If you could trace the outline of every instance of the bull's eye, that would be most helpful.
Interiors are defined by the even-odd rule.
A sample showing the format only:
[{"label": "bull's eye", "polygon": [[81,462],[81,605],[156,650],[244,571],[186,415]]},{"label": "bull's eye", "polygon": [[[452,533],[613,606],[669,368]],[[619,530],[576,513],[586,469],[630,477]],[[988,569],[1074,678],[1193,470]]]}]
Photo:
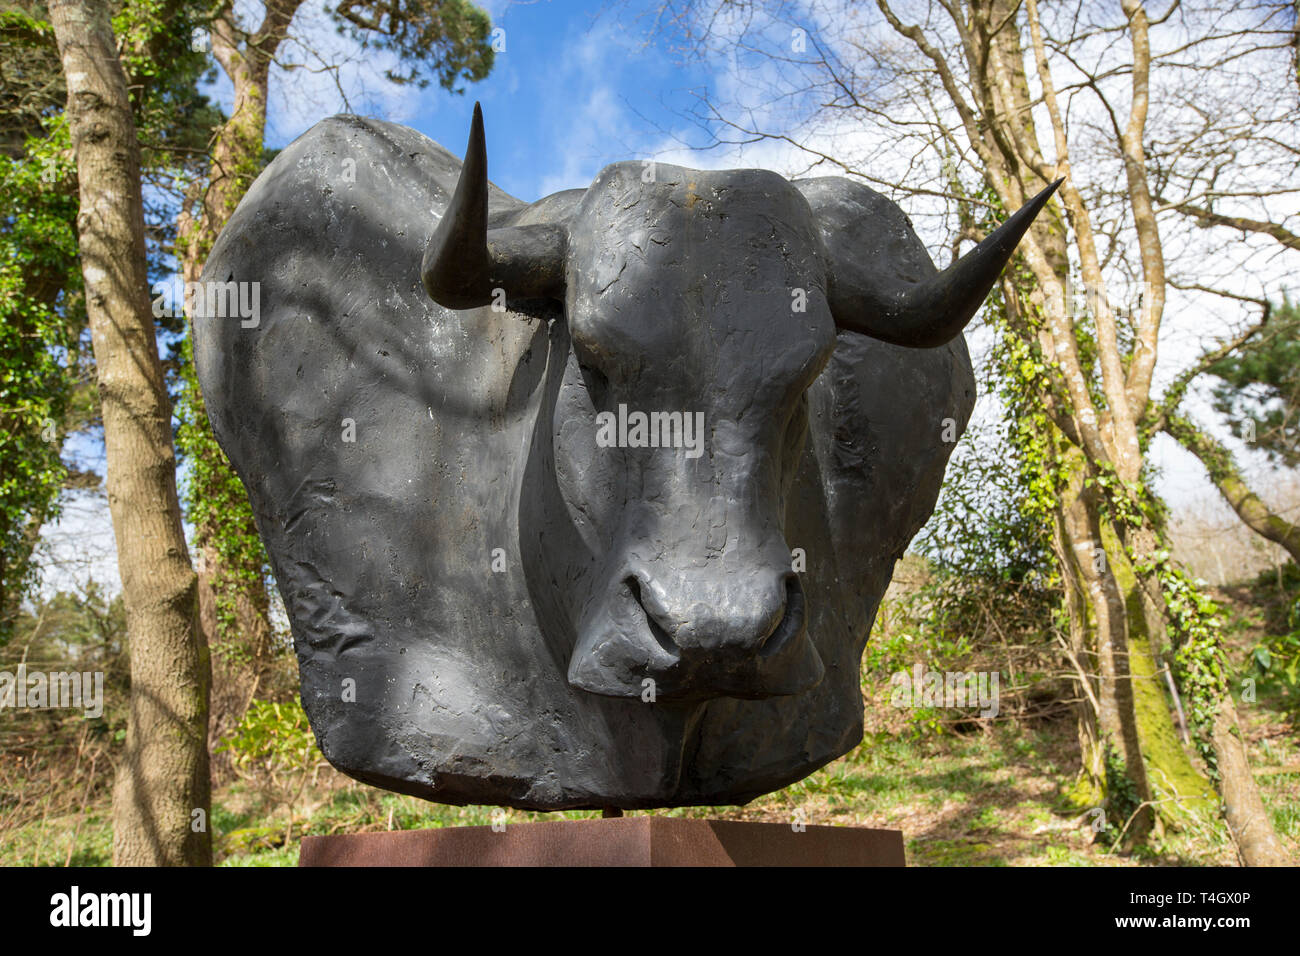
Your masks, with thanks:
[{"label": "bull's eye", "polygon": [[595,367],[579,362],[579,369],[585,383],[593,405],[598,408],[603,406],[609,383],[606,375]]}]

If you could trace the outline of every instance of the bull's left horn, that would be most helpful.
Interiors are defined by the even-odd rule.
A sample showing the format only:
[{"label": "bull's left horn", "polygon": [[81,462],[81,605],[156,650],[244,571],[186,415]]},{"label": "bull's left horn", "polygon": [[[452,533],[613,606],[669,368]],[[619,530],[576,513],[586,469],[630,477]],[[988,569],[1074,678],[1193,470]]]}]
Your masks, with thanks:
[{"label": "bull's left horn", "polygon": [[832,253],[828,281],[828,297],[837,325],[897,345],[920,348],[939,347],[956,337],[979,309],[1028,228],[1061,182],[1060,178],[1040,192],[961,259],[942,272],[914,282],[880,273],[880,263],[865,263],[849,255]]},{"label": "bull's left horn", "polygon": [[562,297],[564,285],[564,253],[567,236],[563,226],[544,224],[488,229],[487,157],[481,107],[476,103],[464,161],[455,192],[425,251],[421,268],[422,282],[431,299],[450,309],[466,309],[490,305],[498,288],[513,298]]}]

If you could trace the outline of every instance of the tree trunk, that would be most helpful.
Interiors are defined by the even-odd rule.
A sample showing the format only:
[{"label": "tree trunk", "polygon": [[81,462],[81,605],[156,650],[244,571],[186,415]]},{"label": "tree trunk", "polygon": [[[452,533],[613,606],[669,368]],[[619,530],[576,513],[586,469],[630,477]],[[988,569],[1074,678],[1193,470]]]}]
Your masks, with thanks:
[{"label": "tree trunk", "polygon": [[227,7],[225,13],[212,25],[213,54],[233,85],[234,99],[231,116],[216,132],[211,161],[198,203],[197,215],[187,208],[182,214],[178,232],[178,257],[181,261],[183,279],[187,282],[197,281],[212,245],[257,174],[263,151],[270,64],[295,10],[288,10],[288,17],[276,35],[269,35],[241,50],[232,8]]},{"label": "tree trunk", "polygon": [[[1162,676],[1160,647],[1165,635],[1163,608],[1151,608],[1141,581],[1135,571],[1129,553],[1136,548],[1133,542],[1123,543],[1108,524],[1103,524],[1102,539],[1112,571],[1122,593],[1127,615],[1128,667],[1135,718],[1156,811],[1163,820],[1177,826],[1185,823],[1188,815],[1205,817],[1218,807],[1211,782],[1193,763],[1179,736],[1173,716],[1172,702]],[[1142,532],[1134,532],[1133,538],[1144,536]]]},{"label": "tree trunk", "polygon": [[196,583],[183,532],[176,488],[170,409],[158,355],[149,297],[138,147],[127,89],[106,6],[89,0],[54,0],[49,8],[68,89],[67,110],[78,168],[80,203],[77,224],[88,313],[102,404],[107,466],[107,490],[116,541],[130,640],[131,694],[129,728],[114,790],[114,862],[118,865],[210,865],[207,727],[209,660],[196,619]]},{"label": "tree trunk", "polygon": [[[1126,126],[1115,130],[1125,162],[1127,198],[1133,213],[1147,295],[1136,332],[1138,341],[1126,370],[1086,203],[1072,180],[1067,133],[1056,96],[1034,0],[1025,0],[1024,7],[1046,110],[1055,140],[1055,163],[1045,161],[1032,123],[1019,30],[1007,28],[1019,4],[1013,0],[991,0],[990,5],[964,4],[967,19],[956,18],[983,124],[972,122],[974,115],[962,116],[973,142],[980,140],[988,180],[1004,201],[1028,195],[1049,178],[1066,176],[1060,195],[1067,211],[1094,322],[1106,409],[1100,416],[1085,386],[1086,377],[1079,359],[1074,319],[1060,305],[1060,273],[1052,255],[1059,240],[1041,228],[1031,229],[1022,251],[1045,298],[1052,336],[1044,351],[1060,365],[1072,415],[1059,426],[1071,425],[1094,480],[1108,464],[1130,489],[1142,486],[1142,453],[1136,424],[1148,404],[1165,288],[1164,254],[1150,196],[1143,142],[1149,99],[1150,54],[1147,16],[1139,0],[1123,0],[1133,57],[1132,92]],[[1117,536],[1106,515],[1097,485],[1080,497],[1087,520],[1064,517],[1075,560],[1062,566],[1066,574],[1077,573],[1085,584],[1079,591],[1091,604],[1097,627],[1099,722],[1102,733],[1123,749],[1126,769],[1143,800],[1156,799],[1164,818],[1177,818],[1173,808],[1204,806],[1210,795],[1204,777],[1196,771],[1176,735],[1157,667],[1165,625],[1160,598],[1149,601],[1133,568],[1153,552],[1159,536],[1148,526]],[[1236,787],[1222,791],[1225,800],[1260,800],[1248,768]],[[1104,568],[1088,560],[1087,547],[1106,558]]]},{"label": "tree trunk", "polygon": [[1089,599],[1075,564],[1070,528],[1083,526],[1083,522],[1078,512],[1078,499],[1082,485],[1082,469],[1074,468],[1058,502],[1054,515],[1053,549],[1062,574],[1069,625],[1068,658],[1076,673],[1079,686],[1079,698],[1076,704],[1076,734],[1080,749],[1081,767],[1079,776],[1067,796],[1068,803],[1080,810],[1103,807],[1106,802],[1107,785],[1105,759],[1105,745],[1097,722],[1101,707],[1097,692],[1098,663],[1089,639],[1095,627]]},{"label": "tree trunk", "polygon": [[[1096,688],[1098,703],[1098,722],[1103,744],[1113,746],[1122,760],[1125,774],[1133,785],[1138,806],[1121,810],[1119,825],[1126,826],[1125,841],[1129,846],[1145,837],[1154,826],[1155,816],[1149,804],[1152,798],[1140,729],[1136,717],[1130,672],[1127,617],[1124,599],[1103,546],[1095,500],[1087,489],[1081,489],[1077,497],[1065,504],[1063,519],[1072,559],[1063,569],[1066,576],[1075,578],[1073,586],[1083,595],[1091,612],[1098,677]],[[1117,796],[1108,789],[1106,797],[1112,805]]]},{"label": "tree trunk", "polygon": [[1172,413],[1165,422],[1164,430],[1201,461],[1216,487],[1245,524],[1264,538],[1280,545],[1288,552],[1295,563],[1300,567],[1300,526],[1291,523],[1274,513],[1248,486],[1228,451],[1211,436],[1195,426],[1190,420]]},{"label": "tree trunk", "polygon": [[1243,864],[1247,866],[1289,866],[1293,864],[1275,831],[1258,791],[1258,787],[1251,771],[1235,708],[1230,695],[1225,694],[1220,702],[1212,733],[1225,805],[1225,814]]}]

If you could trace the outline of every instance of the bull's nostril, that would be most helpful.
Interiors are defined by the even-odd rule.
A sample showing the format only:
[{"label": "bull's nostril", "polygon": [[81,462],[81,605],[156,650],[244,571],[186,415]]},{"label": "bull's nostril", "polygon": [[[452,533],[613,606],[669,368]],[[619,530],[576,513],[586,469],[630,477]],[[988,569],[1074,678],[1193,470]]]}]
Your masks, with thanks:
[{"label": "bull's nostril", "polygon": [[805,611],[805,600],[801,585],[797,576],[791,575],[786,578],[786,599],[783,615],[774,629],[766,638],[759,651],[760,657],[769,657],[779,652],[796,636],[803,630]]},{"label": "bull's nostril", "polygon": [[680,648],[674,640],[668,633],[657,621],[654,615],[644,604],[639,580],[634,575],[630,575],[624,582],[637,605],[642,610],[652,636],[664,651],[676,657],[680,655]]}]

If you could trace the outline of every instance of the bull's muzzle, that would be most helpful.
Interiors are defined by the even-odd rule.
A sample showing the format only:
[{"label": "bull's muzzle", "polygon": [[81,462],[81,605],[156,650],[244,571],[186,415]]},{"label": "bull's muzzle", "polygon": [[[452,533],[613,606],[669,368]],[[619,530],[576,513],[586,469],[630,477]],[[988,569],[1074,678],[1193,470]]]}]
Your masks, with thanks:
[{"label": "bull's muzzle", "polygon": [[771,574],[761,587],[732,588],[720,594],[704,588],[663,588],[642,571],[626,574],[612,599],[583,627],[569,667],[569,683],[591,693],[646,701],[701,700],[722,697],[753,699],[799,694],[820,683],[825,668],[807,633],[807,604],[800,581],[793,573]]}]

